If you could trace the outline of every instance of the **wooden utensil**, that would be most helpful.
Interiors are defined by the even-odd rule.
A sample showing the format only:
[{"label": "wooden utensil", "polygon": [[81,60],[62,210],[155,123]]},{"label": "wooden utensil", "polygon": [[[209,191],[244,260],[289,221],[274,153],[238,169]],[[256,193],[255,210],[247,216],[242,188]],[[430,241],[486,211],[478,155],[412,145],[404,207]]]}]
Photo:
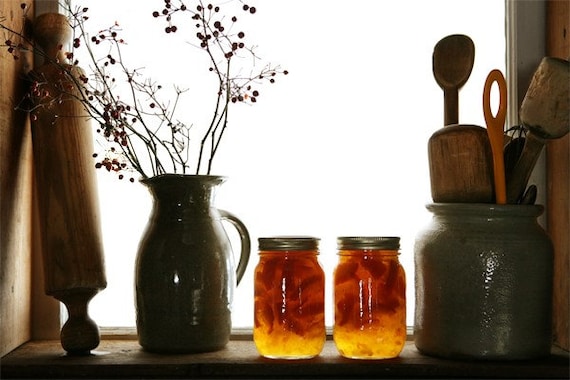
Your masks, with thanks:
[{"label": "wooden utensil", "polygon": [[508,203],[518,203],[524,191],[537,160],[547,140],[560,138],[567,134],[570,128],[570,102],[569,98],[570,68],[570,62],[565,60],[551,57],[544,57],[533,76],[529,87],[520,108],[520,118],[523,125],[528,130],[524,147],[520,157],[507,180],[507,197]]},{"label": "wooden utensil", "polygon": [[47,98],[33,98],[36,108],[31,122],[33,154],[38,195],[38,203],[45,284],[45,293],[66,304],[69,316],[61,331],[61,344],[69,354],[87,354],[99,344],[100,339],[98,326],[88,315],[88,302],[102,289],[106,288],[106,281],[95,169],[93,159],[93,133],[82,104],[70,93],[76,90],[71,80],[63,74],[60,65],[64,65],[65,59],[61,46],[66,46],[71,36],[71,28],[66,16],[56,13],[44,13],[34,20],[34,37],[46,54],[45,63],[32,71],[31,76],[37,78],[41,94],[50,94]]},{"label": "wooden utensil", "polygon": [[[506,190],[505,171],[503,151],[504,143],[504,127],[507,108],[507,91],[505,79],[501,71],[495,69],[491,71],[487,77],[484,87],[483,96],[483,108],[489,139],[491,145],[493,162],[493,172],[495,195],[495,200],[497,204],[506,204]],[[499,109],[494,117],[492,113],[490,101],[490,96],[492,87],[495,82],[497,83],[499,92]]]},{"label": "wooden utensil", "polygon": [[442,39],[435,45],[432,56],[433,73],[437,83],[444,91],[444,125],[458,124],[458,94],[459,90],[467,81],[471,73],[474,64],[475,48],[473,42],[470,37],[460,34],[448,35]]},{"label": "wooden utensil", "polygon": [[525,137],[521,136],[516,136],[518,137],[513,137],[508,141],[504,147],[503,155],[504,159],[505,173],[505,178],[508,179],[520,157],[525,143]]},{"label": "wooden utensil", "polygon": [[521,204],[528,205],[532,205],[535,203],[537,196],[537,186],[533,184],[528,187],[521,199],[519,203]]},{"label": "wooden utensil", "polygon": [[486,129],[480,126],[474,125],[457,124],[444,127],[434,133],[428,141],[428,152],[432,198],[434,202],[453,203],[493,203],[492,153]]},{"label": "wooden utensil", "polygon": [[432,59],[434,76],[438,84],[444,91],[444,123],[445,127],[435,132],[428,141],[428,150],[432,198],[434,202],[459,203],[489,203],[493,201],[493,195],[491,163],[491,151],[486,130],[478,125],[464,125],[458,124],[458,91],[466,82],[471,72],[473,66],[475,49],[472,41],[468,36],[455,34],[448,36],[439,41],[434,48]]}]

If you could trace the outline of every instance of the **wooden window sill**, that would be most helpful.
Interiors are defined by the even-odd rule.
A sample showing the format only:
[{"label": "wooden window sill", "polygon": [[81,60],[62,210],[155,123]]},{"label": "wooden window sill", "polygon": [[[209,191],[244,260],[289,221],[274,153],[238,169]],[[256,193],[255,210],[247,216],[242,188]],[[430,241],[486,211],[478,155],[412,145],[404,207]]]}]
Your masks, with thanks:
[{"label": "wooden window sill", "polygon": [[251,339],[245,340],[232,340],[225,349],[217,352],[185,355],[161,355],[144,352],[135,339],[104,339],[96,350],[88,357],[67,356],[62,349],[59,341],[34,341],[26,343],[2,358],[0,378],[5,379],[28,378],[95,378],[99,379],[138,378],[226,378],[329,378],[525,378],[560,378],[567,379],[570,372],[568,352],[554,348],[551,356],[540,360],[524,361],[467,361],[437,359],[419,354],[412,341],[407,342],[399,358],[385,360],[365,361],[345,359],[340,356],[331,340],[327,340],[324,350],[318,357],[308,360],[291,361],[266,359],[259,356]]}]

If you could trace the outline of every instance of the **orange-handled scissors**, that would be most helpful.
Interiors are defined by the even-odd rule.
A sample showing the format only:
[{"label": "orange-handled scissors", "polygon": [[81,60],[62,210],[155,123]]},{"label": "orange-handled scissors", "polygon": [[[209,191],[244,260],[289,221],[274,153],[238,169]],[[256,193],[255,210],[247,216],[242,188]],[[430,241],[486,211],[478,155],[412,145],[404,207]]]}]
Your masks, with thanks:
[{"label": "orange-handled scissors", "polygon": [[[495,69],[491,71],[487,77],[484,88],[483,97],[483,110],[492,151],[493,160],[495,196],[497,204],[506,204],[506,186],[503,149],[504,143],[504,127],[507,108],[507,89],[505,79],[501,71]],[[492,86],[495,81],[498,85],[500,100],[499,107],[496,116],[493,116],[490,103],[490,95]]]}]

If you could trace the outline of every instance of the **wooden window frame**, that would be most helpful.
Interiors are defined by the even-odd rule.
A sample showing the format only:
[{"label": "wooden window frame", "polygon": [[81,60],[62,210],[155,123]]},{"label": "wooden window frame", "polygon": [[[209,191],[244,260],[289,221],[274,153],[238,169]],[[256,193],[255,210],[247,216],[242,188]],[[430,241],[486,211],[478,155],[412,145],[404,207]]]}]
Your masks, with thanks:
[{"label": "wooden window frame", "polygon": [[[26,207],[18,210],[31,217],[17,223],[2,221],[2,248],[0,265],[2,306],[0,313],[0,357],[18,355],[30,349],[39,353],[52,352],[57,345],[60,329],[59,302],[43,294],[42,264],[36,241],[35,231],[33,178],[29,131],[14,135],[7,125],[30,125],[13,111],[10,115],[0,118],[0,131],[10,144],[17,142],[19,149],[17,154],[3,150],[0,159],[4,160],[6,155],[19,169],[11,169],[2,163],[2,217],[16,218],[5,203],[7,193],[11,201],[19,202]],[[507,49],[514,52],[507,65],[506,78],[517,77],[509,83],[509,109],[509,125],[514,125],[518,119],[517,112],[533,73],[543,55],[556,56],[566,59],[570,57],[568,30],[569,6],[567,0],[544,0],[534,1],[506,0],[507,22]],[[555,250],[554,339],[556,353],[562,357],[568,367],[568,337],[569,284],[568,280],[569,232],[568,222],[569,200],[568,156],[569,136],[549,143],[533,178],[547,196],[544,201],[549,211],[541,221],[553,239]],[[57,0],[36,2],[35,7],[36,14],[57,10]],[[16,79],[22,65],[0,61],[1,74],[5,79],[4,69],[9,68]],[[16,87],[16,80],[3,82],[0,99],[14,98],[3,93]],[[103,333],[103,347],[110,347],[117,341],[115,332]],[[405,350],[408,365],[412,365],[416,359],[411,342]],[[433,359],[430,365],[451,371],[452,365]],[[10,0],[0,8],[3,11],[20,4],[19,0]],[[6,228],[6,224],[27,235],[23,238],[10,236],[14,231]],[[132,347],[134,334],[130,334],[123,342],[123,347]],[[340,359],[326,356],[324,361],[337,366]],[[6,179],[15,175],[15,189],[7,188],[12,184]],[[242,347],[237,335],[232,340],[232,350],[236,345]],[[242,364],[247,365],[257,361],[246,354],[247,358]],[[0,142],[2,148],[13,149],[8,143]],[[0,103],[3,111],[11,109],[4,103]],[[176,367],[176,360],[165,360]],[[188,360],[189,366],[197,363],[193,360]],[[36,343],[48,339],[51,343]],[[432,375],[439,372],[425,372]],[[13,350],[24,343],[22,348]],[[419,376],[421,372],[412,372]],[[246,350],[251,350],[251,343]]]}]

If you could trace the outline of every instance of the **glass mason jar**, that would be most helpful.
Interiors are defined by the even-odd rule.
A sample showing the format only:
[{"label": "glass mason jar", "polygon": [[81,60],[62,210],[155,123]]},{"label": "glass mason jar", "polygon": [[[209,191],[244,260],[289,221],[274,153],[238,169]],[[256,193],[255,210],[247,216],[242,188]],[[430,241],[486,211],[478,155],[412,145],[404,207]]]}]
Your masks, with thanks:
[{"label": "glass mason jar", "polygon": [[399,261],[399,237],[338,237],[337,242],[339,260],[334,272],[334,303],[335,307],[333,337],[336,346],[341,356],[357,359],[383,359],[397,357],[403,348],[407,337],[406,326],[405,272]]},{"label": "glass mason jar", "polygon": [[259,261],[254,273],[254,320],[253,337],[257,350],[262,356],[270,358],[293,359],[310,358],[319,355],[324,345],[326,337],[324,317],[324,297],[325,279],[324,272],[317,259],[319,239],[313,237],[294,236],[290,237],[277,237],[259,238]]}]

